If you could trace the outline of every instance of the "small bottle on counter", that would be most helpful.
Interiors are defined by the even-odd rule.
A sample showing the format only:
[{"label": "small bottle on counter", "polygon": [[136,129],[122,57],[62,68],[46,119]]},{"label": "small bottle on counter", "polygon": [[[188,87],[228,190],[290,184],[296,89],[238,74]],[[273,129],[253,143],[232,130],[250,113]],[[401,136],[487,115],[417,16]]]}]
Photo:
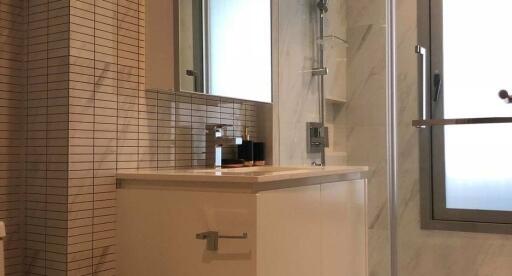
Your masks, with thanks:
[{"label": "small bottle on counter", "polygon": [[257,166],[264,166],[266,165],[265,160],[266,160],[265,155],[265,144],[262,142],[255,142],[253,146],[254,156],[254,165]]},{"label": "small bottle on counter", "polygon": [[250,137],[248,128],[246,127],[245,127],[242,144],[238,146],[238,159],[240,159],[244,160],[244,166],[248,167],[254,165],[254,144]]}]

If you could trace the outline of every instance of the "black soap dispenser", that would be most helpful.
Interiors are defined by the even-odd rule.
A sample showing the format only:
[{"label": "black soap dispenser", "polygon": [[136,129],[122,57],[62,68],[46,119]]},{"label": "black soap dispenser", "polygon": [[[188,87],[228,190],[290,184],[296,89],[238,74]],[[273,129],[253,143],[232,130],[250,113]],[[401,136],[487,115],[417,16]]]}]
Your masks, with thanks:
[{"label": "black soap dispenser", "polygon": [[248,128],[246,127],[245,127],[242,144],[238,146],[238,159],[244,160],[244,166],[250,167],[249,166],[254,166],[254,144],[250,137]]}]

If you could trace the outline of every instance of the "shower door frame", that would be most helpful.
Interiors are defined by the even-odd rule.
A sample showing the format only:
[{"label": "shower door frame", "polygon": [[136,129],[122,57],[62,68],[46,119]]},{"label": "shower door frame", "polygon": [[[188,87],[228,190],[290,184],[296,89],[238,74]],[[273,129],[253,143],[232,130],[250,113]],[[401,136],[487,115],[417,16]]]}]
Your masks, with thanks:
[{"label": "shower door frame", "polygon": [[[512,212],[450,209],[446,208],[444,170],[444,132],[443,127],[436,129],[434,135],[433,126],[420,129],[420,175],[421,226],[423,229],[472,232],[512,234],[512,225],[499,219],[505,217],[505,220],[512,220]],[[428,113],[442,118],[443,110],[442,103],[436,106],[432,105],[432,99],[431,95],[434,70],[438,68],[442,76],[442,0],[418,0],[418,43],[427,49],[425,80],[429,111]],[[424,75],[420,67],[418,79],[422,80]],[[433,37],[433,31],[439,32],[438,37]],[[432,50],[436,51],[435,58],[431,56]],[[443,173],[434,173],[434,167],[436,172],[440,171]],[[419,95],[423,94],[420,88]]]}]

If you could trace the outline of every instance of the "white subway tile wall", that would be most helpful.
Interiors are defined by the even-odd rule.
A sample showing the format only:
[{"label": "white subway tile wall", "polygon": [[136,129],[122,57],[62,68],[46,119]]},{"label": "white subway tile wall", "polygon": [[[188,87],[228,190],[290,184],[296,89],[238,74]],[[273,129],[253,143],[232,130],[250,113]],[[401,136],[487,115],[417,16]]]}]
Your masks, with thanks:
[{"label": "white subway tile wall", "polygon": [[[216,123],[233,125],[227,129],[230,136],[241,136],[247,126],[252,137],[258,138],[256,103],[211,96],[145,89],[145,11],[144,0],[0,0],[0,48],[0,103],[1,108],[0,150],[0,219],[7,221],[7,275],[116,275],[115,264],[116,171],[123,169],[168,169],[205,166],[205,124]],[[232,146],[225,149],[226,156],[232,156],[234,151]]]}]

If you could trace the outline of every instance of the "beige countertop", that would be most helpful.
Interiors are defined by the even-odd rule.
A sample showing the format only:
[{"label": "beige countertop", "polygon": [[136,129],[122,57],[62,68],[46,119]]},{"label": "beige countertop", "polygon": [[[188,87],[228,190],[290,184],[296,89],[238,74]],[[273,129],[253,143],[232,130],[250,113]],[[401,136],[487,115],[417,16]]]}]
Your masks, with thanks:
[{"label": "beige countertop", "polygon": [[229,187],[257,191],[289,187],[310,185],[333,182],[363,179],[366,178],[367,167],[357,166],[307,167],[281,167],[266,166],[262,167],[252,167],[232,169],[194,169],[172,170],[124,170],[117,173],[117,177],[119,185],[125,185],[142,184],[147,185],[157,183],[160,185],[169,185],[178,184],[182,186],[206,185],[210,188],[220,187],[224,188]]}]

